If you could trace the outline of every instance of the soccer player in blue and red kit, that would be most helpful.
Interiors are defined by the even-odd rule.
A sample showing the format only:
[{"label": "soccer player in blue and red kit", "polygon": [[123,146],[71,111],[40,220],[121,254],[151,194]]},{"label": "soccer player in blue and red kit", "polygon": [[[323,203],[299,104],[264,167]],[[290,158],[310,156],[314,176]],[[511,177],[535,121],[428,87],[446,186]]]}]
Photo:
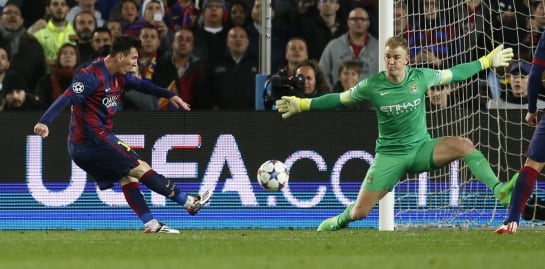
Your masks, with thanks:
[{"label": "soccer player in blue and red kit", "polygon": [[68,151],[75,163],[89,174],[94,177],[98,186],[101,190],[112,188],[115,181],[119,182],[129,205],[144,224],[144,231],[154,233],[179,233],[179,231],[166,226],[153,217],[145,200],[140,191],[139,181],[150,189],[171,199],[186,208],[190,215],[195,215],[210,199],[211,193],[207,191],[201,194],[190,194],[180,191],[174,183],[153,170],[148,163],[141,160],[135,151],[122,141],[117,138],[113,130],[113,117],[117,111],[125,88],[130,88],[152,95],[168,98],[173,105],[184,110],[190,110],[190,106],[179,97],[175,95],[170,91],[134,77],[130,72],[137,66],[138,52],[141,48],[140,40],[125,35],[115,38],[110,49],[109,55],[96,61],[78,73],[68,88],[49,108],[34,127],[34,132],[44,138],[48,137],[49,131],[48,126],[66,106],[71,105],[71,115],[68,138]]},{"label": "soccer player in blue and red kit", "polygon": [[525,117],[526,122],[531,126],[537,126],[532,137],[527,153],[527,158],[524,165],[518,173],[518,179],[513,190],[508,211],[508,215],[501,226],[495,232],[498,234],[512,234],[516,233],[520,218],[525,206],[526,202],[533,191],[536,184],[539,173],[545,165],[545,121],[541,119],[538,125],[537,114],[537,100],[540,93],[545,87],[542,77],[545,71],[545,32],[543,32],[535,50],[528,81],[528,111]]}]

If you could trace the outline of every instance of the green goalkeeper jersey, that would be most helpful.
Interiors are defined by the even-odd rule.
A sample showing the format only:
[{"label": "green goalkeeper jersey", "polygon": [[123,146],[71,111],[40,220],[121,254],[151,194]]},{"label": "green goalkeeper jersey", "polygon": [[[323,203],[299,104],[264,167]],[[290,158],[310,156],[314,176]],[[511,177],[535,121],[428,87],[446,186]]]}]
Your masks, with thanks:
[{"label": "green goalkeeper jersey", "polygon": [[348,105],[363,100],[370,100],[374,106],[378,122],[379,135],[376,144],[376,152],[402,155],[412,150],[424,141],[430,138],[426,123],[425,98],[426,91],[429,87],[464,80],[481,70],[480,62],[476,61],[471,63],[461,64],[447,70],[436,70],[424,68],[414,68],[406,67],[406,77],[401,83],[393,83],[389,81],[384,71],[369,77],[361,81],[354,87],[342,93],[335,93],[312,99],[309,110],[321,110],[332,109]]}]

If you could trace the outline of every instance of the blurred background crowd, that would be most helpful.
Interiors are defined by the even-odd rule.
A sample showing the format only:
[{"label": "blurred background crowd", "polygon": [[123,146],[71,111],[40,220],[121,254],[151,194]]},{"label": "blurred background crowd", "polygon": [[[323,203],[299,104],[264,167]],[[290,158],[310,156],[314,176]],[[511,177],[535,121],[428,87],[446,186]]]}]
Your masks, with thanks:
[{"label": "blurred background crowd", "polygon": [[[380,12],[377,0],[213,0],[0,0],[0,111],[43,111],[65,90],[79,70],[108,53],[108,46],[117,35],[125,34],[139,38],[143,45],[135,75],[177,93],[196,110],[255,110],[256,75],[260,73],[259,37],[266,31],[261,24],[261,6],[271,2],[272,13],[271,42],[271,71],[269,81],[273,88],[271,96],[265,96],[264,103],[284,95],[296,95],[302,97],[315,97],[327,93],[347,90],[361,80],[379,71],[378,17]],[[486,83],[429,88],[428,109],[442,109],[456,102],[450,93],[461,90],[477,99],[468,109],[523,108],[526,103],[526,84],[533,51],[545,26],[545,2],[541,0],[395,0],[393,19],[394,33],[406,37],[410,46],[411,66],[444,69],[460,63],[478,59],[500,43],[515,50],[515,61],[507,68],[482,72],[477,79]],[[127,88],[121,104],[123,110],[176,111],[168,102]],[[346,109],[353,110],[373,110],[372,104],[362,103]]]}]

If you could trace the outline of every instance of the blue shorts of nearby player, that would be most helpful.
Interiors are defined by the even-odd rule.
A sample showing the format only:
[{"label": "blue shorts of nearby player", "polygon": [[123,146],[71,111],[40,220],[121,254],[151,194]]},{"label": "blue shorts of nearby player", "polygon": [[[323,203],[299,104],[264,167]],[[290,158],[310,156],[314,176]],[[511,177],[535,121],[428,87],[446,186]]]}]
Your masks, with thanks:
[{"label": "blue shorts of nearby player", "polygon": [[138,154],[122,141],[112,135],[103,140],[88,144],[80,144],[68,143],[68,150],[71,157],[76,164],[94,178],[97,184],[101,190],[112,188],[113,184],[129,174],[129,171],[139,165],[139,158]]},{"label": "blue shorts of nearby player", "polygon": [[533,135],[529,146],[528,149],[527,157],[528,157],[535,161],[540,162],[545,162],[545,122],[544,120],[540,120],[535,130]]}]

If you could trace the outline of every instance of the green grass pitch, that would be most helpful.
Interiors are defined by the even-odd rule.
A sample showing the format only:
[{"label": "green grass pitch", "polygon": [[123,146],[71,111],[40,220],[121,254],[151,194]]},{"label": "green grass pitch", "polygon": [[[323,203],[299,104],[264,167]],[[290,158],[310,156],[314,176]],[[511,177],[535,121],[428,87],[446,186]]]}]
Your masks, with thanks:
[{"label": "green grass pitch", "polygon": [[140,231],[56,231],[0,231],[0,268],[11,269],[25,268],[50,269],[68,268],[73,269],[91,268],[96,269],[137,269],[190,268],[207,269],[234,268],[241,269],[282,268],[286,269],[349,268],[442,268],[470,269],[478,268],[543,268],[545,253],[545,230],[524,230],[514,235],[495,235],[492,230],[417,230],[385,232],[369,229],[350,229],[327,233],[320,233],[310,230],[256,230],[185,230],[180,234],[146,234]]}]

